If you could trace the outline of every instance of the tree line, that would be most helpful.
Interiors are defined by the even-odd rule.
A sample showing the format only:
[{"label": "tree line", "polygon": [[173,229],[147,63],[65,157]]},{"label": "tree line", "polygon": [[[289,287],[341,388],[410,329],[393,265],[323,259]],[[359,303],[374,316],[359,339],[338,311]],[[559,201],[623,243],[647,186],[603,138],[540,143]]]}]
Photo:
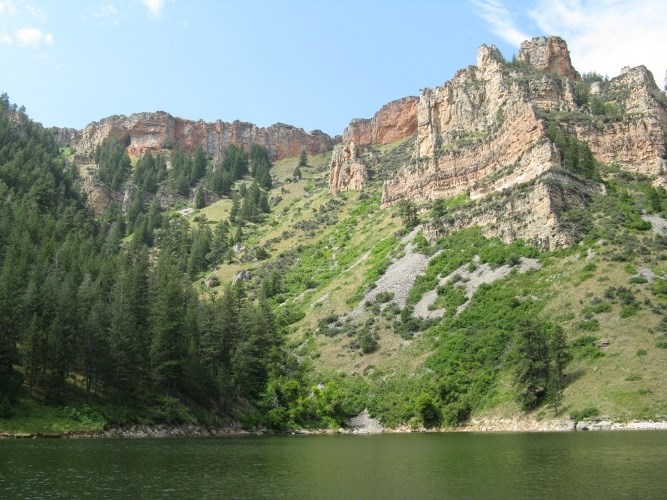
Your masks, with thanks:
[{"label": "tree line", "polygon": [[[166,164],[160,156],[144,155],[132,172],[127,156],[113,140],[102,145],[94,154],[100,166],[100,179],[114,189],[132,177],[140,192],[126,214],[113,205],[101,219],[95,219],[87,206],[76,170],[63,159],[50,133],[28,119],[4,94],[0,100],[0,400],[13,405],[24,391],[55,401],[66,399],[73,386],[91,396],[126,404],[143,405],[162,394],[171,394],[206,407],[223,411],[236,401],[257,399],[271,374],[287,362],[283,341],[264,294],[248,295],[241,284],[227,285],[217,299],[200,299],[192,283],[192,277],[224,257],[231,243],[227,221],[211,230],[205,221],[193,228],[183,218],[166,219],[154,197],[145,205],[143,193],[154,194],[160,181],[174,182],[176,189],[206,175],[206,157],[197,152],[191,157],[172,151],[172,181],[166,174]],[[253,185],[248,191],[258,205],[263,199]],[[270,168],[261,159],[254,172]],[[128,234],[135,235],[128,241],[123,238]]]}]

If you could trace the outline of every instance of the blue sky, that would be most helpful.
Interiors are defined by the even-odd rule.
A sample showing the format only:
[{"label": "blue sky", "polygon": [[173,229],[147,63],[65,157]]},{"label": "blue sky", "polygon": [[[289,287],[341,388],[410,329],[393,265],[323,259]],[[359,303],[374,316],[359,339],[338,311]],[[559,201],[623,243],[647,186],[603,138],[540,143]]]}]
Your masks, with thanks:
[{"label": "blue sky", "polygon": [[45,124],[79,128],[109,115],[161,110],[183,118],[231,121],[238,119],[266,126],[282,121],[309,130],[320,129],[332,135],[341,133],[351,118],[370,117],[385,103],[449,81],[458,69],[475,63],[477,48],[483,43],[496,44],[508,59],[517,52],[520,42],[533,36],[555,34],[567,39],[576,69],[616,76],[624,65],[646,64],[662,88],[667,64],[664,23],[667,18],[667,3],[663,0],[475,0],[455,2],[440,0],[383,1],[377,0],[296,1],[222,0],[0,0],[0,92],[6,92],[12,102],[25,106],[30,117]]}]

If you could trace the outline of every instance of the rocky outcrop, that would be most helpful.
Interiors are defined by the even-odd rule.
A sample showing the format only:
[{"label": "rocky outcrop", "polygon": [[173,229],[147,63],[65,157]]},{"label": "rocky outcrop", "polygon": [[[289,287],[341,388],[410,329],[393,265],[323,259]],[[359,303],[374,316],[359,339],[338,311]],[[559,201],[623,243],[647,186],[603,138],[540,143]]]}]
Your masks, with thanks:
[{"label": "rocky outcrop", "polygon": [[540,78],[537,84],[532,86],[518,79],[509,71],[497,47],[481,46],[478,55],[478,64],[458,72],[453,80],[438,88],[422,90],[418,105],[418,123],[415,159],[384,184],[382,206],[388,207],[405,198],[416,200],[429,200],[467,193],[474,198],[533,179],[560,164],[560,156],[546,136],[546,125],[537,113],[532,98],[537,97],[546,109],[569,107],[574,101],[572,86],[561,86],[555,77]]},{"label": "rocky outcrop", "polygon": [[653,177],[665,174],[667,170],[667,151],[665,137],[667,130],[667,100],[656,84],[652,74],[643,65],[633,68],[623,68],[621,75],[599,86],[595,95],[608,105],[611,105],[622,112],[623,117],[605,121],[604,116],[592,117],[590,122],[573,124],[577,137],[588,143],[596,158],[606,163],[618,165],[625,169]]},{"label": "rocky outcrop", "polygon": [[667,154],[665,140],[667,129],[667,101],[656,85],[651,74],[643,66],[625,69],[619,77],[591,85],[587,101],[582,99],[582,93],[590,84],[573,82],[580,77],[572,67],[566,43],[558,37],[539,37],[523,44],[518,58],[526,64],[508,64],[495,46],[481,46],[476,65],[457,72],[454,78],[441,87],[422,90],[417,105],[417,136],[413,158],[384,183],[382,206],[389,207],[403,199],[424,201],[464,194],[475,199],[528,182],[560,167],[561,156],[547,136],[547,128],[550,123],[556,124],[588,144],[598,160],[653,177],[662,176],[667,171]]},{"label": "rocky outcrop", "polygon": [[510,190],[487,197],[472,206],[466,206],[449,214],[445,219],[424,226],[424,236],[433,241],[451,232],[468,227],[479,226],[486,237],[497,237],[508,243],[520,238],[538,248],[551,250],[568,247],[575,243],[577,238],[576,229],[563,222],[562,214],[568,209],[585,207],[588,203],[590,195],[605,193],[604,185],[598,183],[581,181],[573,178],[565,172],[552,171],[527,184],[517,186]]},{"label": "rocky outcrop", "polygon": [[393,101],[385,105],[376,113],[372,119],[354,119],[343,132],[343,142],[353,142],[359,146],[374,144],[388,144],[400,139],[411,136],[417,131],[417,108],[418,98],[412,96]]},{"label": "rocky outcrop", "polygon": [[130,155],[140,155],[147,151],[158,151],[175,146],[191,154],[199,146],[215,157],[219,157],[227,145],[231,144],[247,148],[254,143],[266,147],[275,160],[298,155],[303,151],[312,154],[323,152],[330,149],[337,140],[318,130],[310,132],[289,125],[278,123],[266,128],[258,127],[254,124],[237,121],[231,123],[219,121],[213,123],[194,121],[175,117],[165,112],[160,111],[152,113],[139,113],[128,116],[114,116],[89,124],[81,131],[55,128],[51,130],[60,145],[70,144],[80,152],[89,154],[105,139],[114,138],[126,147]]},{"label": "rocky outcrop", "polygon": [[554,36],[551,37],[541,36],[522,43],[519,50],[518,59],[528,64],[538,70],[552,73],[575,80],[580,80],[581,78],[579,74],[572,65],[568,48],[566,43],[562,38]]},{"label": "rocky outcrop", "polygon": [[330,165],[329,186],[330,193],[337,194],[342,191],[355,190],[360,190],[365,186],[368,179],[368,169],[365,163],[359,158],[358,149],[354,142],[345,142],[334,147],[332,158]]}]

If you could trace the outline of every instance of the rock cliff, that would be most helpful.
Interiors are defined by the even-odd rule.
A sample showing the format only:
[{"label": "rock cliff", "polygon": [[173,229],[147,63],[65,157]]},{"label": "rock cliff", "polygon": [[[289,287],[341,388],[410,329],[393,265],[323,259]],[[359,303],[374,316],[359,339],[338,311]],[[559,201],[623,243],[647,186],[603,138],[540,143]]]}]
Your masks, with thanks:
[{"label": "rock cliff", "polygon": [[563,85],[560,78],[554,75],[541,74],[534,80],[524,81],[512,72],[496,47],[482,46],[478,54],[478,64],[458,72],[453,80],[438,88],[422,90],[418,105],[418,123],[415,156],[412,162],[384,183],[382,203],[385,208],[405,198],[423,201],[466,193],[475,198],[533,179],[560,164],[560,156],[546,136],[546,123],[538,116],[535,101],[548,110],[568,110],[574,105],[574,93],[571,85]]},{"label": "rock cliff", "polygon": [[465,206],[450,212],[446,217],[428,224],[424,227],[424,234],[431,241],[452,231],[478,225],[486,237],[497,237],[508,243],[520,238],[536,247],[551,250],[568,247],[576,242],[577,236],[575,229],[567,225],[562,219],[562,214],[571,208],[581,208],[586,207],[592,194],[605,194],[605,187],[601,184],[574,178],[564,171],[554,170],[540,176],[529,183],[517,185],[505,191],[496,193],[481,199],[477,203]]},{"label": "rock cliff", "polygon": [[656,84],[652,74],[643,65],[633,68],[624,68],[619,76],[608,81],[599,83],[591,88],[591,99],[595,98],[602,108],[587,121],[571,120],[570,124],[574,129],[578,138],[588,143],[597,159],[606,163],[618,165],[625,169],[653,177],[665,174],[667,167],[667,152],[665,139],[667,132],[667,100]]},{"label": "rock cliff", "polygon": [[586,142],[598,160],[653,177],[664,175],[666,167],[667,100],[655,83],[651,74],[642,66],[624,70],[619,77],[593,83],[583,82],[571,63],[566,43],[558,37],[539,37],[522,44],[517,63],[507,63],[496,47],[482,46],[478,52],[477,65],[461,70],[445,86],[422,90],[417,105],[417,137],[413,159],[384,184],[382,206],[388,207],[403,199],[423,201],[466,193],[473,199],[534,179],[560,165],[562,156],[547,136],[547,128],[550,123],[562,127],[579,140]]},{"label": "rock cliff", "polygon": [[518,60],[522,61],[536,69],[542,71],[554,73],[561,76],[575,80],[582,80],[579,74],[572,65],[568,48],[566,43],[562,38],[553,36],[549,37],[542,36],[534,38],[521,44],[518,56]]},{"label": "rock cliff", "polygon": [[368,179],[368,170],[366,165],[359,157],[358,150],[354,142],[345,142],[334,147],[330,166],[329,185],[330,192],[337,194],[342,191],[353,190],[360,190],[365,186]]},{"label": "rock cliff", "polygon": [[298,155],[304,150],[311,154],[323,152],[332,147],[337,140],[318,130],[310,132],[285,124],[278,123],[266,128],[258,127],[250,123],[235,121],[231,123],[219,121],[212,123],[201,121],[193,121],[175,117],[165,112],[159,111],[152,113],[139,113],[128,116],[113,116],[90,124],[80,131],[56,128],[52,130],[57,141],[62,145],[69,144],[82,153],[90,153],[105,139],[114,138],[126,146],[130,155],[139,155],[147,151],[156,151],[176,146],[191,154],[199,145],[208,153],[216,157],[220,156],[225,147],[230,144],[246,147],[253,143],[266,147],[275,160]]},{"label": "rock cliff", "polygon": [[408,97],[390,102],[383,107],[370,119],[354,119],[343,132],[343,142],[353,142],[360,147],[373,144],[387,144],[414,134],[417,128],[417,97]]},{"label": "rock cliff", "polygon": [[[420,202],[464,194],[474,201],[499,196],[495,210],[487,210],[488,204],[482,203],[473,211],[464,211],[432,233],[480,224],[486,234],[509,240],[520,237],[546,248],[568,246],[574,240],[558,217],[568,207],[585,206],[590,193],[603,193],[602,185],[566,175],[562,168],[563,155],[549,138],[549,127],[554,126],[580,141],[586,142],[597,160],[652,177],[659,183],[667,185],[667,99],[645,67],[624,68],[621,75],[610,80],[590,74],[584,80],[572,65],[566,42],[558,37],[538,37],[523,43],[515,60],[507,62],[495,46],[481,46],[476,65],[459,71],[441,87],[422,90],[418,99],[409,98],[391,103],[380,110],[372,120],[354,120],[342,136],[350,143],[335,154],[331,164],[330,189],[333,193],[348,189],[359,189],[366,182],[368,172],[355,147],[384,143],[416,133],[413,157],[384,182],[381,203],[385,209],[404,199]],[[586,188],[569,189],[581,182],[588,183]],[[511,191],[519,199],[506,199]],[[386,124],[391,121],[397,124],[393,129]]]}]

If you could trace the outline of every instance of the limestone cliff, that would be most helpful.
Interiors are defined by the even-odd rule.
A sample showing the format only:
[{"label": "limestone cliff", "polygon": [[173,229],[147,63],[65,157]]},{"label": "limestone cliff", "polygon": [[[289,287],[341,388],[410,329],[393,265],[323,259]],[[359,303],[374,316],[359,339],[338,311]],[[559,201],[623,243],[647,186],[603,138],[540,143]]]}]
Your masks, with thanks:
[{"label": "limestone cliff", "polygon": [[422,90],[418,105],[418,122],[415,159],[384,185],[382,203],[385,208],[405,198],[416,200],[429,200],[467,193],[473,198],[533,179],[560,164],[560,156],[546,136],[546,123],[537,115],[535,101],[550,110],[568,110],[574,106],[574,93],[571,85],[565,84],[555,75],[541,74],[534,81],[528,82],[518,78],[505,63],[497,47],[481,46],[478,55],[478,64],[458,72],[453,80],[438,88]]},{"label": "limestone cliff", "polygon": [[653,177],[664,175],[667,168],[667,152],[665,140],[667,132],[667,100],[656,84],[652,74],[643,65],[633,68],[623,68],[621,75],[606,82],[599,82],[591,87],[591,99],[597,99],[598,107],[603,106],[588,121],[572,120],[570,124],[575,130],[578,138],[587,142],[598,160],[611,164],[616,164],[626,169]]},{"label": "limestone cliff", "polygon": [[382,206],[388,207],[403,199],[423,201],[466,193],[473,199],[529,181],[561,165],[561,155],[546,135],[549,123],[563,127],[578,139],[587,142],[598,160],[655,177],[665,173],[666,162],[665,137],[667,130],[667,101],[656,85],[651,74],[643,67],[625,69],[619,77],[594,83],[583,82],[571,63],[566,43],[558,37],[540,37],[522,44],[517,63],[507,63],[496,47],[482,46],[478,52],[477,65],[461,70],[445,86],[422,90],[417,105],[417,137],[413,159],[384,184]]},{"label": "limestone cliff", "polygon": [[230,123],[219,120],[213,123],[194,121],[175,117],[165,112],[160,111],[152,113],[139,113],[128,116],[113,116],[90,124],[80,131],[69,129],[51,129],[60,145],[70,144],[80,152],[90,153],[105,139],[114,138],[126,146],[130,155],[139,155],[147,151],[156,151],[175,146],[191,154],[199,145],[208,153],[218,157],[228,144],[246,147],[253,143],[266,147],[275,160],[298,155],[303,151],[313,154],[323,152],[332,147],[337,140],[318,130],[310,132],[285,124],[278,123],[266,128],[258,127],[254,124],[237,121]]},{"label": "limestone cliff", "polygon": [[414,134],[417,128],[417,97],[408,97],[390,102],[383,107],[370,119],[354,119],[343,132],[343,142],[353,142],[360,147],[373,144],[387,144]]},{"label": "limestone cliff", "polygon": [[361,190],[365,185],[368,178],[368,172],[366,164],[359,157],[358,150],[354,142],[345,142],[334,147],[330,166],[329,187],[330,192],[337,194],[342,191],[355,190]]},{"label": "limestone cliff", "polygon": [[518,60],[523,61],[537,70],[554,73],[558,75],[576,80],[582,80],[579,74],[572,65],[568,48],[566,43],[562,38],[553,36],[549,37],[541,36],[522,43],[520,49],[518,56]]},{"label": "limestone cliff", "polygon": [[519,238],[536,247],[551,250],[567,247],[575,243],[578,235],[562,218],[563,213],[572,208],[581,208],[586,207],[592,194],[604,194],[605,190],[602,184],[574,178],[562,171],[554,170],[543,175],[528,183],[515,186],[506,191],[496,193],[481,199],[477,203],[465,206],[450,212],[446,217],[428,224],[424,227],[424,234],[431,241],[452,231],[473,226],[479,226],[486,237],[498,237],[507,244]]}]

